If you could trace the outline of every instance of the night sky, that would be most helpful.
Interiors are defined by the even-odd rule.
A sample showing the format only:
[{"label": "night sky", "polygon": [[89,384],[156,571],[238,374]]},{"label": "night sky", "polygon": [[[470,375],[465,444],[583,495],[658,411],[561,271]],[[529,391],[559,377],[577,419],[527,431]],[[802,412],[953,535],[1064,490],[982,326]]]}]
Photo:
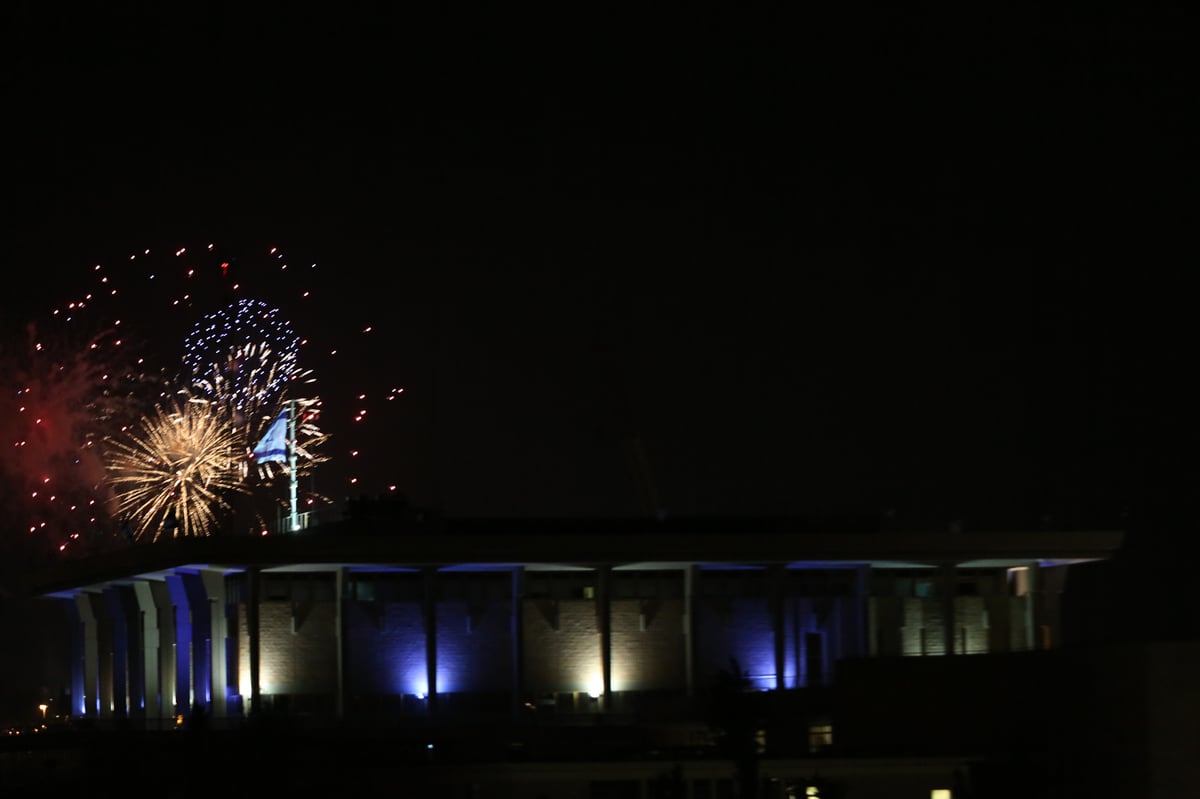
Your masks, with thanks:
[{"label": "night sky", "polygon": [[291,319],[307,335],[373,323],[372,351],[318,376],[331,394],[370,373],[405,388],[356,485],[337,462],[317,478],[334,498],[395,489],[451,515],[855,514],[893,525],[989,527],[1126,526],[1140,519],[1172,520],[1197,482],[1189,385],[1194,334],[1191,241],[1195,155],[1186,145],[1182,27],[1168,15],[1086,7],[1011,11],[774,8],[748,12],[540,17],[496,11],[441,18],[378,9],[369,16],[206,4],[168,12],[126,2],[85,13],[19,3],[7,8],[4,85],[8,140],[3,193],[8,265],[1,307],[7,322],[38,314],[93,263],[117,263],[127,252],[216,242],[250,262],[274,245],[322,267],[320,308]]},{"label": "night sky", "polygon": [[[187,4],[186,9],[122,2],[84,10],[64,4],[8,3],[3,12],[4,161],[0,200],[6,230],[0,307],[6,334],[43,312],[94,263],[117,264],[128,253],[217,243],[253,270],[272,246],[321,267],[320,305],[291,317],[298,330],[320,341],[366,322],[375,326],[370,351],[352,348],[319,378],[328,402],[334,461],[317,471],[323,493],[335,498],[395,491],[454,516],[855,515],[870,525],[931,529],[1121,527],[1138,537],[1184,542],[1195,517],[1196,465],[1194,215],[1196,176],[1182,14],[1084,3],[1003,10],[790,5],[746,11],[516,13],[511,7],[438,16],[403,4],[361,13],[289,5]],[[352,466],[338,456],[349,407],[333,399],[362,379],[404,387],[402,399],[372,420],[370,455]],[[18,685],[38,678],[17,662],[2,664]]]},{"label": "night sky", "polygon": [[9,11],[16,50],[5,55],[10,144],[4,195],[10,262],[4,314],[28,314],[27,291],[146,246],[194,246],[210,240],[251,255],[273,245],[304,254],[337,276],[315,317],[292,319],[302,331],[357,318],[376,324],[390,362],[343,366],[394,373],[406,392],[379,481],[455,515],[885,512],[936,523],[1031,525],[1043,516],[1120,518],[1184,468],[1194,433],[1177,406],[1193,334],[1186,226],[1195,156],[1185,148],[1182,40],[1166,20],[1097,11],[1017,13],[784,12],[635,19],[343,16],[218,8],[162,13],[123,3],[120,10],[79,14]]}]

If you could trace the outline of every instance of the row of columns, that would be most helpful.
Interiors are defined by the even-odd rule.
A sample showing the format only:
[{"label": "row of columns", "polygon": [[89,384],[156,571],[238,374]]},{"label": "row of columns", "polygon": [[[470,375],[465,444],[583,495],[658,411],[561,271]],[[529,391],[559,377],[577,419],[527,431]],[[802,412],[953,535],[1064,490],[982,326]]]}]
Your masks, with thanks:
[{"label": "row of columns", "polygon": [[[147,723],[189,715],[196,706],[220,719],[229,716],[229,626],[225,574],[212,570],[171,573],[162,581],[143,580],[76,595],[73,606],[79,628],[77,662],[73,681],[74,713],[103,718],[126,716],[145,719]],[[596,620],[599,639],[604,707],[609,706],[612,693],[611,565],[596,567]],[[249,710],[261,706],[258,602],[262,576],[256,568],[246,572],[246,611],[250,682]],[[768,568],[768,604],[774,636],[775,688],[784,689],[786,654],[784,628],[786,567],[778,565]],[[437,693],[436,567],[426,567],[422,574],[426,672],[430,707],[435,706]],[[344,567],[335,571],[337,672],[335,705],[338,716],[344,715],[346,698],[346,616],[347,573]],[[694,605],[697,565],[687,565],[683,574],[684,660],[686,696],[695,694]],[[853,606],[857,618],[855,648],[864,655],[868,650],[869,565],[857,565]],[[945,625],[945,653],[955,652],[954,598],[957,592],[957,567],[950,562],[939,567]],[[517,566],[511,569],[511,633],[514,643],[523,640],[522,599],[525,595],[525,567]],[[512,646],[512,712],[521,713],[524,668],[522,646]],[[1030,599],[1026,604],[1027,647],[1036,649],[1034,587],[1039,580],[1035,563],[1028,568]]]},{"label": "row of columns", "polygon": [[[218,718],[229,715],[228,651],[229,627],[226,611],[227,597],[224,574],[213,571],[188,571],[168,575],[161,581],[142,581],[107,586],[100,592],[79,592],[69,608],[77,627],[73,648],[76,660],[72,673],[72,713],[96,718],[139,720],[148,726],[164,726],[177,716],[190,716],[196,707]],[[257,601],[247,605],[256,611]]]}]

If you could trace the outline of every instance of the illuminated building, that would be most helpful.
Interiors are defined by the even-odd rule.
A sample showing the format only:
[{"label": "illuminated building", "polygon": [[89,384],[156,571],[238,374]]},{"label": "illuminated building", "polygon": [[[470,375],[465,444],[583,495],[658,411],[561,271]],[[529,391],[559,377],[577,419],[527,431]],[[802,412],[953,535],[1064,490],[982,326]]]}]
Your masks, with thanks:
[{"label": "illuminated building", "polygon": [[[389,527],[381,518],[316,526],[293,536],[174,539],[63,565],[39,578],[39,593],[63,602],[74,638],[71,695],[73,713],[102,727],[124,725],[153,731],[199,712],[217,728],[236,728],[257,717],[285,718],[306,730],[349,726],[364,730],[475,728],[504,729],[515,742],[533,729],[624,728],[626,744],[682,754],[712,745],[711,703],[716,677],[724,671],[764,708],[778,700],[756,733],[762,776],[779,796],[800,795],[817,767],[824,779],[895,780],[915,769],[925,797],[965,767],[962,752],[923,752],[891,767],[878,759],[879,739],[861,702],[845,705],[846,727],[839,720],[838,683],[878,671],[901,675],[915,663],[968,664],[982,680],[990,663],[1057,651],[1072,632],[1071,572],[1110,559],[1122,543],[1120,532],[860,532],[786,520],[425,520]],[[692,781],[713,768],[697,761],[686,769]],[[916,686],[932,672],[907,677]]]}]

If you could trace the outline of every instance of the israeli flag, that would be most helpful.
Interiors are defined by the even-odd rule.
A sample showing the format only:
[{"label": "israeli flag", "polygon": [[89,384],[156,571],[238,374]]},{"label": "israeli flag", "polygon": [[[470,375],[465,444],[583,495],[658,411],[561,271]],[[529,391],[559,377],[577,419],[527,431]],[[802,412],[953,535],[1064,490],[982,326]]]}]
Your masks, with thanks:
[{"label": "israeli flag", "polygon": [[287,438],[288,412],[286,407],[271,425],[264,436],[254,449],[253,454],[258,462],[287,462],[288,458]]}]

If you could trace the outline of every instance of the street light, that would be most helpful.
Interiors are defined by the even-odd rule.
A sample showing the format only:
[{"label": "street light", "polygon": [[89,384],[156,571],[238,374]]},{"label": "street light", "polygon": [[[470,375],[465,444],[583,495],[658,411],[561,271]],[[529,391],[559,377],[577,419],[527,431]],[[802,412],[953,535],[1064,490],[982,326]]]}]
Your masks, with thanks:
[{"label": "street light", "polygon": [[40,711],[41,711],[42,715],[43,721],[44,722],[46,718],[46,713],[48,709],[48,704],[42,703],[37,706]]}]

